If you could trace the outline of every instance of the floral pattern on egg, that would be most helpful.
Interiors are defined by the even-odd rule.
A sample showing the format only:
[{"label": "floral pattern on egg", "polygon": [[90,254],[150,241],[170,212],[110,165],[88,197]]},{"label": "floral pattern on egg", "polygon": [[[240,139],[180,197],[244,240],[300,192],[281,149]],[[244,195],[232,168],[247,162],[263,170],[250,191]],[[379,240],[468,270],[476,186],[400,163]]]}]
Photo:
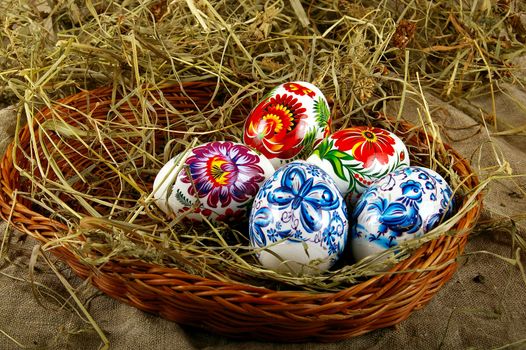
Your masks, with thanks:
[{"label": "floral pattern on egg", "polygon": [[244,143],[254,148],[267,157],[276,168],[293,160],[303,158],[309,155],[318,142],[329,134],[331,121],[329,107],[325,97],[317,87],[307,82],[289,82],[276,87],[250,112],[245,124],[243,138]]},{"label": "floral pattern on egg", "polygon": [[[322,169],[302,161],[295,161],[280,168],[263,184],[254,201],[249,223],[249,233],[251,246],[255,248],[266,248],[257,254],[260,263],[267,268],[279,271],[290,272],[294,274],[309,273],[318,273],[327,269],[334,263],[342,252],[346,243],[348,226],[346,205],[342,195],[338,191],[333,181]],[[318,263],[312,270],[304,266],[316,261]]]},{"label": "floral pattern on egg", "polygon": [[445,180],[433,170],[421,167],[411,166],[390,173],[369,187],[363,194],[353,211],[351,218],[351,245],[354,258],[358,260],[398,245],[401,241],[421,236],[435,227],[453,211],[453,201],[451,189]]},{"label": "floral pattern on egg", "polygon": [[406,146],[394,133],[377,127],[360,126],[344,129],[334,133],[322,141],[307,160],[308,162],[322,167],[332,176],[341,192],[349,196],[354,203],[365,190],[369,186],[376,180],[397,169],[409,165],[409,159]]},{"label": "floral pattern on egg", "polygon": [[[161,169],[154,182],[154,195],[160,208],[169,213],[179,214],[189,212],[188,218],[200,220],[202,215],[218,221],[229,221],[243,218],[246,214],[247,208],[258,191],[260,186],[274,171],[273,166],[264,156],[259,155],[245,145],[228,141],[216,141],[197,146],[190,150],[183,160],[172,159]],[[178,172],[175,171],[178,166],[182,169]]]}]

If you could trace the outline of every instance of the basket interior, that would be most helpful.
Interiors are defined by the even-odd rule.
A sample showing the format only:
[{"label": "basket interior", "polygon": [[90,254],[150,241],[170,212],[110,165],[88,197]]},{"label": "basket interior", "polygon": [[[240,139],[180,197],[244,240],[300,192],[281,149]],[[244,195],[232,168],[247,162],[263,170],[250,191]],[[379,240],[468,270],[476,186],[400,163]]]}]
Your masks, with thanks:
[{"label": "basket interior", "polygon": [[[244,99],[232,109],[222,110],[223,103],[230,96],[216,92],[216,83],[188,83],[182,89],[178,86],[171,86],[161,90],[147,91],[142,98],[135,96],[124,99],[109,88],[103,88],[73,96],[50,109],[45,108],[39,112],[33,126],[27,126],[20,135],[13,162],[18,165],[12,176],[12,187],[18,191],[18,201],[37,213],[62,226],[65,231],[78,224],[80,218],[88,216],[102,217],[125,221],[129,216],[128,209],[138,205],[151,193],[155,176],[166,160],[185,149],[197,137],[199,143],[216,139],[240,140],[243,123],[255,101],[251,98]],[[378,126],[393,130],[406,144],[409,150],[412,164],[426,166],[429,162],[429,149],[430,136],[404,122],[397,123],[395,131],[393,122],[380,115],[374,122]],[[458,167],[458,175],[468,175],[465,162],[452,150],[447,147],[441,161],[453,163],[445,166]],[[333,108],[334,116],[333,130],[343,125],[355,125],[360,123],[339,116],[337,108]],[[140,216],[133,221],[135,225],[152,225],[152,216]],[[65,204],[59,206],[50,199],[54,196]],[[71,187],[71,191],[62,191],[64,182]],[[59,234],[50,229],[49,234],[55,237]],[[33,176],[24,176],[24,172]],[[462,194],[456,196],[462,200]],[[443,174],[448,181],[448,174]]]}]

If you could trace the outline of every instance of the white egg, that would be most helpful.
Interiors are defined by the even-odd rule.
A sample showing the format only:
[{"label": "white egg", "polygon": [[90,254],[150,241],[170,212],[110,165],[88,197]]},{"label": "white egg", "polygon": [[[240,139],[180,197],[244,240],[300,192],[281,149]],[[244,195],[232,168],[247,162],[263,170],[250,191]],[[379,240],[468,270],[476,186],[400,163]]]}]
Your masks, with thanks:
[{"label": "white egg", "polygon": [[436,226],[450,214],[453,209],[453,201],[451,188],[439,174],[430,169],[414,166],[410,166],[390,173],[370,186],[362,195],[353,211],[351,218],[353,223],[351,227],[351,245],[353,256],[357,260],[379,253],[389,248],[397,246],[401,242],[412,238],[421,236]]},{"label": "white egg", "polygon": [[293,160],[303,159],[309,156],[315,146],[325,137],[329,134],[331,120],[329,106],[325,97],[317,87],[310,83],[298,81],[282,84],[273,89],[250,113],[245,123],[243,138],[244,143],[264,154],[276,168]]},{"label": "white egg", "polygon": [[258,251],[257,256],[260,262],[265,268],[294,275],[311,274],[318,274],[330,268],[339,258],[345,247],[348,231],[347,208],[343,197],[330,177],[320,168],[302,161],[295,161],[280,168],[263,184],[255,198],[250,216],[249,225],[250,245]]},{"label": "white egg", "polygon": [[189,219],[202,220],[203,216],[213,220],[222,221],[230,221],[243,220],[250,208],[250,204],[263,182],[274,173],[274,168],[266,157],[257,153],[245,145],[229,141],[216,141],[203,144],[193,148],[184,155],[179,155],[173,158],[164,165],[155,178],[153,189],[153,196],[158,207],[169,215],[174,216],[186,213]]},{"label": "white egg", "polygon": [[390,131],[375,127],[359,126],[337,131],[322,141],[307,160],[307,162],[320,166],[334,179],[340,191],[349,197],[351,203],[355,203],[362,193],[376,180],[395,170],[409,165],[409,158],[407,149],[402,140]]}]

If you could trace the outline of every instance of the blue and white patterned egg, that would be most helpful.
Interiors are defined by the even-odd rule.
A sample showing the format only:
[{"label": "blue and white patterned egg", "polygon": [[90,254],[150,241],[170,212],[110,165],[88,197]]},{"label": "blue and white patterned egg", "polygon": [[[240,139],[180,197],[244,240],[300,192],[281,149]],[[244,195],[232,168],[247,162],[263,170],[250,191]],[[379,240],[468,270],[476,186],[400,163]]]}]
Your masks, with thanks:
[{"label": "blue and white patterned egg", "polygon": [[345,248],[348,230],[347,209],[344,199],[331,177],[321,168],[302,161],[295,161],[280,168],[262,185],[255,198],[249,220],[250,245],[257,250],[257,256],[262,266],[272,270],[293,275],[318,274],[330,268],[340,256]]},{"label": "blue and white patterned egg", "polygon": [[452,190],[445,180],[433,170],[422,167],[410,166],[390,173],[374,183],[364,192],[354,209],[351,218],[353,224],[351,228],[351,245],[353,256],[357,261],[369,256],[379,253],[391,247],[397,246],[401,242],[412,238],[421,236],[435,227],[451,213],[453,206]]}]

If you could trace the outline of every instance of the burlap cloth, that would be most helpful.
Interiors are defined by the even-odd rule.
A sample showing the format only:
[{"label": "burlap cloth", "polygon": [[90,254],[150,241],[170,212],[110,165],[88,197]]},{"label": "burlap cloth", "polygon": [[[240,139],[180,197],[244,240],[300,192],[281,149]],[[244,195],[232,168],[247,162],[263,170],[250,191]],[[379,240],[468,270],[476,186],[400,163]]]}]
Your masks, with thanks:
[{"label": "burlap cloth", "polygon": [[[413,313],[408,319],[397,326],[372,332],[368,334],[337,343],[329,344],[310,343],[300,344],[263,343],[248,341],[234,341],[200,330],[179,325],[148,314],[114,300],[73,276],[67,268],[58,264],[93,318],[108,338],[112,349],[393,349],[486,349],[504,347],[510,349],[526,349],[526,283],[517,267],[488,253],[472,253],[484,251],[510,258],[515,256],[512,239],[514,233],[525,237],[526,217],[526,180],[523,176],[493,181],[486,191],[485,208],[481,223],[468,243],[465,256],[460,259],[459,270],[426,307]],[[49,267],[39,261],[34,270],[34,284],[30,283],[29,261],[35,241],[6,230],[3,223],[0,234],[8,236],[3,247],[11,262],[4,261],[0,267],[0,349],[16,349],[20,347],[35,349],[98,349],[101,345],[100,338],[87,321],[79,312],[69,294]],[[526,174],[526,91],[513,86],[501,86],[502,91],[497,94],[495,102],[499,123],[493,128],[492,105],[490,97],[481,97],[470,101],[471,105],[459,108],[431,96],[427,98],[435,121],[439,127],[445,140],[471,161],[483,177],[500,164],[503,169],[513,170],[513,175]],[[14,132],[15,116],[13,109],[4,109],[0,114],[0,145],[2,153]],[[403,115],[413,120],[418,118],[418,104],[408,104]],[[484,119],[488,125],[488,130],[481,127]]]}]

